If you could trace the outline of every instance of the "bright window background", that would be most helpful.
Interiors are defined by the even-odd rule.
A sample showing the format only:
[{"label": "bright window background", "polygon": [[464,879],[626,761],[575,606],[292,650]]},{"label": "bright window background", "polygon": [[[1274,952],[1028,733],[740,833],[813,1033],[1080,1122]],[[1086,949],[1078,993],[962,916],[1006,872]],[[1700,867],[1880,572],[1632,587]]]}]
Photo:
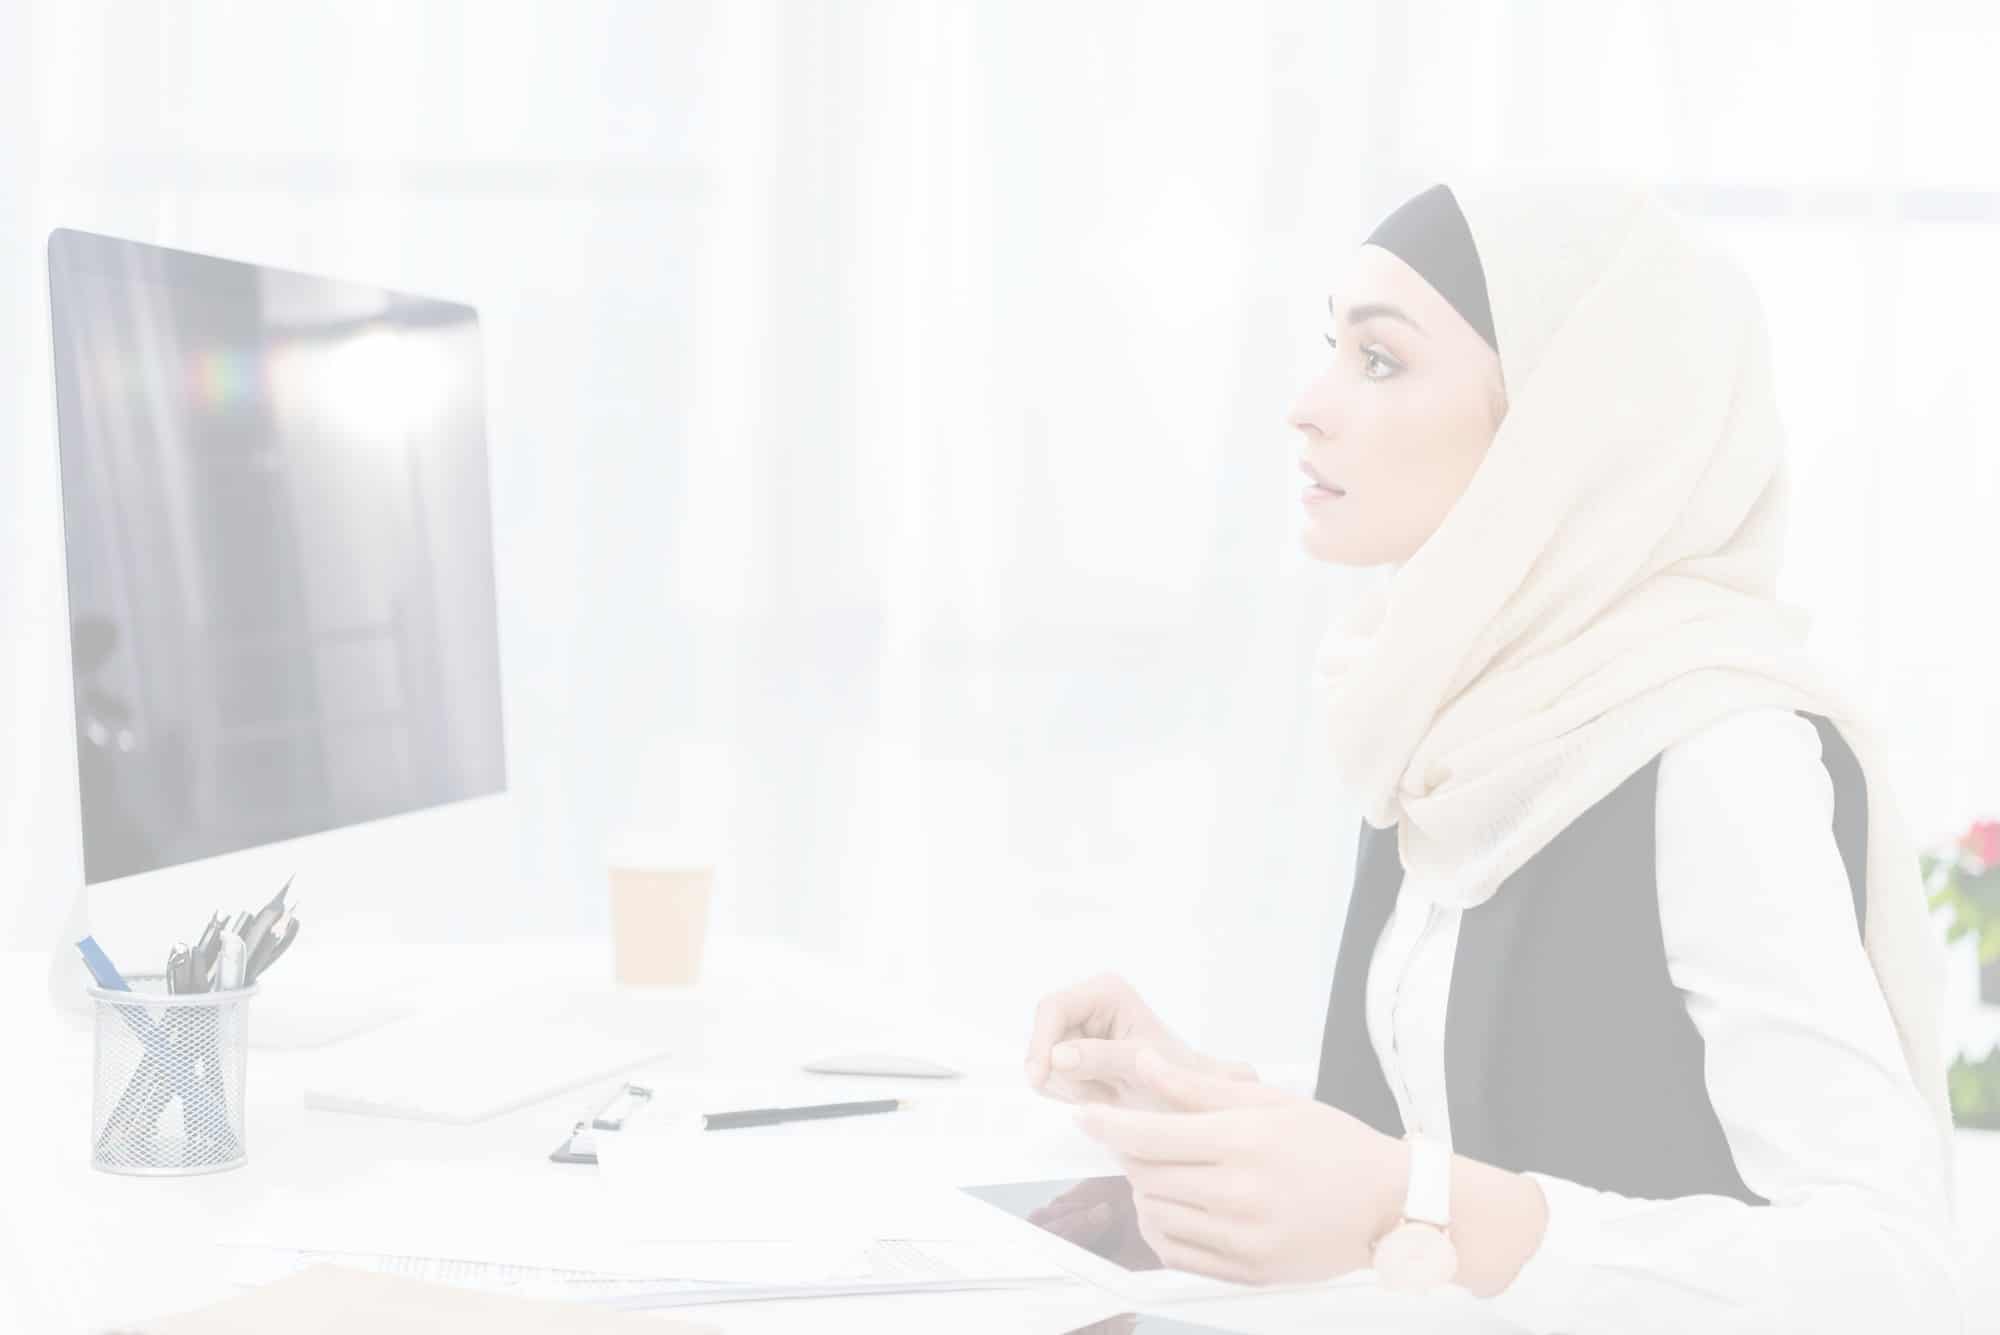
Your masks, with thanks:
[{"label": "bright window background", "polygon": [[0,667],[0,920],[30,924],[71,875],[55,760],[66,717],[42,238],[64,224],[468,300],[485,315],[509,732],[522,864],[537,891],[496,931],[603,931],[601,849],[617,833],[682,817],[727,819],[739,853],[729,919],[857,954],[964,1007],[1025,1026],[1024,996],[1101,967],[1122,968],[1198,1039],[1259,1061],[1312,1055],[1348,886],[1356,821],[1324,759],[1305,670],[1325,617],[1366,575],[1314,565],[1297,551],[1295,448],[1283,412],[1320,357],[1321,304],[1349,249],[1386,210],[1429,181],[1500,163],[1625,170],[1654,179],[1739,253],[1764,294],[1796,464],[1788,594],[1817,612],[1817,647],[1874,700],[1899,748],[1906,807],[1927,838],[2000,810],[1994,587],[2000,268],[2000,20],[1987,4],[1447,3],[614,3],[610,0],[123,4],[9,0],[0,11],[0,295],[0,519],[7,558],[0,617],[15,651]]}]

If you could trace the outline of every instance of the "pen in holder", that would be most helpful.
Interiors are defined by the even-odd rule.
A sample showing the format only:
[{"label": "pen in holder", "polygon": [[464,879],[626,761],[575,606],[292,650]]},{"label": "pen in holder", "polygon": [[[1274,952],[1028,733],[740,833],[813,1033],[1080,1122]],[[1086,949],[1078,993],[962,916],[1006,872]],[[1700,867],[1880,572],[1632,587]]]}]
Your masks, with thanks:
[{"label": "pen in holder", "polygon": [[248,1043],[248,1002],[258,987],[170,995],[163,975],[130,976],[133,991],[87,988],[94,1005],[95,1039],[91,1163],[100,1170],[131,1175],[168,1176],[221,1171],[246,1162],[245,1084]]}]

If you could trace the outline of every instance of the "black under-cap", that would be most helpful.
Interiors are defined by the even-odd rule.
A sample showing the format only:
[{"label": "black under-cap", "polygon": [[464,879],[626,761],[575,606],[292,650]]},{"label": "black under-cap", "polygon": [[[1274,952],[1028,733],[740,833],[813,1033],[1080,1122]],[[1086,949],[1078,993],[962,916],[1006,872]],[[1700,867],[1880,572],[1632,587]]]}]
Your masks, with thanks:
[{"label": "black under-cap", "polygon": [[1375,244],[1401,257],[1459,312],[1498,353],[1484,274],[1470,230],[1454,195],[1444,183],[1437,183],[1412,197],[1383,219],[1362,244]]}]

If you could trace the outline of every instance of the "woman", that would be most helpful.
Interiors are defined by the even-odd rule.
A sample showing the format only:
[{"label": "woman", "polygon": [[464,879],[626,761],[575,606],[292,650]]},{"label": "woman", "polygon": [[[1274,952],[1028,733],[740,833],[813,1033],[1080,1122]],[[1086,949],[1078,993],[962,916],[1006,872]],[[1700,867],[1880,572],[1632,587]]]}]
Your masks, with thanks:
[{"label": "woman", "polygon": [[1436,185],[1398,207],[1359,248],[1333,310],[1333,359],[1291,416],[1304,441],[1306,549],[1322,560],[1392,570],[1329,634],[1320,654],[1336,761],[1365,816],[1313,1099],[1264,1086],[1248,1068],[1196,1054],[1115,977],[1052,995],[1037,1010],[1026,1065],[1035,1087],[1081,1104],[1078,1123],[1125,1160],[1142,1240],[1168,1265],[1249,1283],[1326,1280],[1365,1267],[1406,1290],[1454,1282],[1529,1330],[1958,1330],[1963,1320],[1950,1228],[1950,1121],[1935,1030],[1939,945],[1928,929],[1916,865],[1871,731],[1804,654],[1804,618],[1775,598],[1788,477],[1759,308],[1745,277],[1646,192],[1609,185]]}]

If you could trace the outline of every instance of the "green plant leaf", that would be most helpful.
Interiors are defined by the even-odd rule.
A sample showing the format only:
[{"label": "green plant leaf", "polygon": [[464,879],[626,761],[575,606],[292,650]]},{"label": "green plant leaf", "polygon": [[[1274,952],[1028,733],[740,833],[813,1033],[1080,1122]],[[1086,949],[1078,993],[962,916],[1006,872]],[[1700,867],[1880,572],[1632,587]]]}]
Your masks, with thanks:
[{"label": "green plant leaf", "polygon": [[1962,1055],[1955,1058],[1948,1072],[1948,1086],[1953,1119],[1960,1126],[2000,1130],[2000,1044],[1996,1046],[1977,1062],[1969,1061]]}]

